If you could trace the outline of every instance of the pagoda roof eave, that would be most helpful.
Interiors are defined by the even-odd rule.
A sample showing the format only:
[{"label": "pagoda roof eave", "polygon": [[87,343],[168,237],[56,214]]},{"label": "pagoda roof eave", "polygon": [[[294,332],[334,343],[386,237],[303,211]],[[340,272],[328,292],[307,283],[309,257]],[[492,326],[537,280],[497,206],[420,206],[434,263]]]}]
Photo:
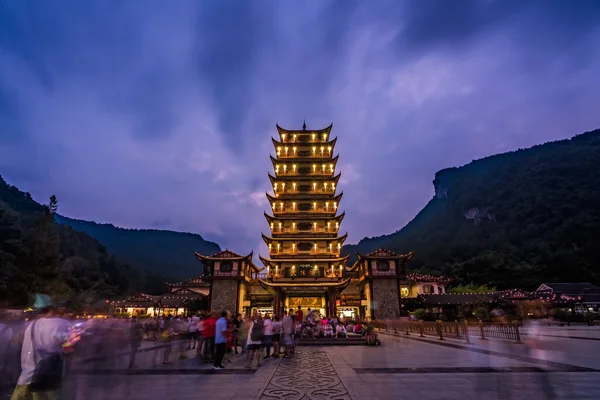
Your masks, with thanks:
[{"label": "pagoda roof eave", "polygon": [[[328,258],[304,258],[308,261],[313,262],[330,262],[345,263],[349,259],[350,255],[347,255],[342,257]],[[298,258],[276,259],[267,259],[260,256],[259,257],[263,263],[267,263],[272,264],[272,263],[291,262],[295,263],[299,260]]]},{"label": "pagoda roof eave", "polygon": [[328,133],[331,131],[333,124],[332,122],[330,125],[322,129],[316,130],[301,129],[295,130],[290,130],[280,127],[277,123],[276,126],[279,134],[288,134],[292,133],[301,134],[307,134],[318,133],[316,134]]},{"label": "pagoda roof eave", "polygon": [[339,288],[346,287],[350,282],[352,278],[347,278],[337,282],[303,282],[293,283],[289,282],[285,283],[275,282],[269,282],[262,279],[258,279],[259,284],[264,288],[271,287],[325,287],[330,287]]},{"label": "pagoda roof eave", "polygon": [[290,145],[298,147],[303,146],[324,146],[331,147],[332,149],[332,154],[334,148],[337,141],[337,137],[330,140],[326,142],[302,142],[286,143],[279,141],[272,137],[272,142],[275,148],[285,146],[290,146]]},{"label": "pagoda roof eave", "polygon": [[270,202],[274,201],[291,200],[297,199],[301,200],[310,199],[321,200],[325,200],[329,199],[335,201],[339,204],[344,194],[343,191],[331,198],[331,194],[324,193],[320,193],[314,194],[306,193],[282,194],[275,197],[269,194],[269,192],[265,192],[267,197]]},{"label": "pagoda roof eave", "polygon": [[261,233],[262,238],[269,244],[269,242],[276,241],[295,241],[299,242],[306,241],[329,241],[338,240],[343,243],[346,239],[349,233],[347,233],[341,236],[331,237],[312,236],[292,237],[279,237],[275,238],[271,236],[268,236],[263,233]]},{"label": "pagoda roof eave", "polygon": [[[400,254],[387,250],[379,249],[375,251],[366,255],[357,252],[357,259],[370,260],[381,259],[385,259],[402,260],[407,261],[413,258],[414,254],[414,251],[404,254]],[[384,251],[390,253],[387,255],[374,255],[379,251]]]},{"label": "pagoda roof eave", "polygon": [[332,216],[326,215],[320,215],[308,214],[296,213],[292,214],[290,213],[278,216],[270,215],[264,212],[265,217],[269,223],[272,221],[295,220],[329,220],[333,220],[341,223],[345,215],[345,211],[337,215]]},{"label": "pagoda roof eave", "polygon": [[[282,159],[278,160],[270,154],[269,156],[272,163],[274,170],[278,163],[307,164],[315,164],[316,160],[309,159],[303,158],[293,159],[295,158]],[[339,154],[329,160],[329,164],[334,164],[334,169],[339,159]],[[313,175],[292,175],[293,177],[300,178],[304,177],[309,178],[313,178]],[[282,177],[277,177],[280,178]]]}]

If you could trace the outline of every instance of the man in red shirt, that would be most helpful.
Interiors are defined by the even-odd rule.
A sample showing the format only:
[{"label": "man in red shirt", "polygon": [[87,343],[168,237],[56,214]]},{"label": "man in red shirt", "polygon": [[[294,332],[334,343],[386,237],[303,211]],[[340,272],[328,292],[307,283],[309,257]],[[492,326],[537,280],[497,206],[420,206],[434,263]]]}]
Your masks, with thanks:
[{"label": "man in red shirt", "polygon": [[295,322],[298,323],[302,323],[304,319],[303,310],[302,312],[301,306],[298,306],[298,309],[295,315]]},{"label": "man in red shirt", "polygon": [[204,327],[203,334],[205,340],[205,344],[204,359],[207,360],[213,361],[214,357],[215,340],[216,326],[217,319],[216,318],[215,313],[211,313],[205,321]]}]

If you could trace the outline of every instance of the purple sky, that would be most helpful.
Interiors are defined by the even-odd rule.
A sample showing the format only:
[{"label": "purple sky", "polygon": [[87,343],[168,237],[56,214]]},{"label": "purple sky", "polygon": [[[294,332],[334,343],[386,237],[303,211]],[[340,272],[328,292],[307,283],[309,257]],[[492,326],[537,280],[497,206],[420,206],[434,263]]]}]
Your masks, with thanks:
[{"label": "purple sky", "polygon": [[483,0],[469,1],[265,1],[31,1],[5,0],[0,3],[0,175],[41,202],[56,193],[60,214],[135,228],[159,228],[196,232],[242,254],[253,249],[266,254],[259,232],[269,230],[262,211],[268,207],[264,194],[269,188],[271,137],[276,135],[275,122],[288,129],[300,128],[305,118],[309,128],[323,128],[333,121],[342,176],[339,186],[345,193],[341,206],[347,213],[342,228],[349,231],[348,243],[398,230],[414,216],[433,195],[432,181],[435,171],[496,153],[563,138],[599,127],[600,59],[600,2]]}]

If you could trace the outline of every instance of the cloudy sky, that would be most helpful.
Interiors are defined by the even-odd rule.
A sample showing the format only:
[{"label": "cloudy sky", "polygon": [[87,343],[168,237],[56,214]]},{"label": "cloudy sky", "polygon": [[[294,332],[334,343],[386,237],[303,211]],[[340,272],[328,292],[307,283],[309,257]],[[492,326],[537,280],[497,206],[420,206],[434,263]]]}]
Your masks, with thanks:
[{"label": "cloudy sky", "polygon": [[539,0],[373,1],[255,1],[59,0],[0,0],[0,175],[41,202],[56,193],[61,214],[126,227],[167,229],[197,232],[239,252],[262,250],[260,232],[269,229],[263,217],[272,149],[270,137],[276,134],[275,126],[320,128],[334,122],[333,133],[338,139],[342,177],[339,186],[346,193],[341,206],[347,213],[343,226],[349,233],[349,244],[364,237],[393,232],[409,221],[433,195],[432,180],[436,171],[496,153],[563,138],[600,127],[598,100],[600,83],[600,1]]}]

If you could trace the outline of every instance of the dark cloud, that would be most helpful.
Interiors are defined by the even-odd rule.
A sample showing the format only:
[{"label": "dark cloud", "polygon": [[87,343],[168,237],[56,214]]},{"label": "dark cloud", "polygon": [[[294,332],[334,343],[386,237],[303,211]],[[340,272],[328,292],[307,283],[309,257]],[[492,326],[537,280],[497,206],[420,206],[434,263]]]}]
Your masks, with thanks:
[{"label": "dark cloud", "polygon": [[269,230],[262,215],[268,207],[265,197],[275,123],[288,128],[324,127],[334,122],[342,174],[344,229],[349,231],[351,241],[400,229],[433,195],[431,181],[437,170],[503,151],[565,137],[600,126],[595,103],[600,84],[596,74],[600,67],[598,18],[600,2],[522,1],[321,1],[308,5],[274,1],[171,2],[149,1],[70,1],[57,2],[0,2],[0,174],[44,203],[50,194],[58,194],[62,214],[130,227],[148,227],[194,231],[238,252],[261,249],[260,232]]}]

